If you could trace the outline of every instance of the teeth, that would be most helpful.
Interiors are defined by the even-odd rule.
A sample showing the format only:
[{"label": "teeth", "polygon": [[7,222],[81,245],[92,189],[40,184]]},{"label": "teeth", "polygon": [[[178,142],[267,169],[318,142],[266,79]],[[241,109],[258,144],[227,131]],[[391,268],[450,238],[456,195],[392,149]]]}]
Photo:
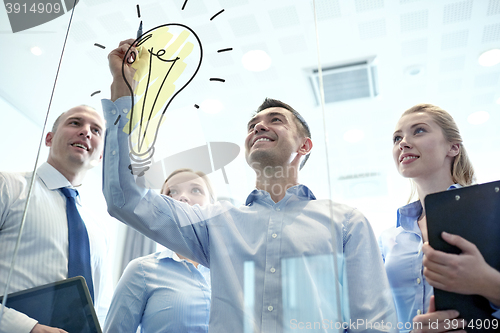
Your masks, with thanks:
[{"label": "teeth", "polygon": [[408,160],[411,159],[416,159],[419,157],[417,156],[407,156],[403,158],[402,161]]},{"label": "teeth", "polygon": [[72,146],[79,147],[83,149],[87,150],[87,146],[86,148],[85,146],[81,144],[75,143],[76,144],[72,144]]},{"label": "teeth", "polygon": [[270,143],[271,140],[267,138],[260,138],[254,142],[254,144],[258,142],[265,141],[269,141]]}]

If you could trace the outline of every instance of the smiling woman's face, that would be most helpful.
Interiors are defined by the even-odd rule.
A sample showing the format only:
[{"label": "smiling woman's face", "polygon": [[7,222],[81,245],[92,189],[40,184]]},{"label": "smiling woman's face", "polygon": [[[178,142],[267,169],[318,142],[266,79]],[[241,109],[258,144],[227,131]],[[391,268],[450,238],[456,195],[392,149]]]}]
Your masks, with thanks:
[{"label": "smiling woman's face", "polygon": [[192,206],[196,204],[203,206],[210,203],[210,195],[206,184],[202,177],[192,172],[185,171],[177,174],[171,177],[166,183],[162,189],[162,194],[169,196],[176,200],[185,202]]},{"label": "smiling woman's face", "polygon": [[447,141],[440,126],[433,120],[432,116],[424,112],[419,112],[406,115],[401,118],[396,126],[396,130],[393,135],[393,157],[399,172],[403,176],[409,178],[427,178],[436,173],[443,175],[451,175],[451,165],[454,156],[458,154],[458,147]]}]

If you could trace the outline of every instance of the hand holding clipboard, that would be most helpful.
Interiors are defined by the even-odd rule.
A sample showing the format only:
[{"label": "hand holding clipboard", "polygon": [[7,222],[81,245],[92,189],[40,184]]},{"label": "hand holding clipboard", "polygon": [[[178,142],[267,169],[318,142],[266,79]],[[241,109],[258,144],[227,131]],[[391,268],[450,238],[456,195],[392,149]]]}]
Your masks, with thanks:
[{"label": "hand holding clipboard", "polygon": [[[434,251],[429,247],[423,250],[430,256],[424,259],[424,265],[428,266],[425,271],[426,277],[431,285],[435,286],[434,292],[435,296],[436,310],[444,310],[455,309],[460,312],[460,317],[466,319],[469,324],[466,331],[493,331],[492,325],[495,319],[497,329],[500,321],[492,316],[494,311],[487,298],[474,294],[479,292],[483,280],[493,278],[498,278],[500,267],[500,181],[427,195],[425,201],[428,233],[430,246],[434,249],[445,253]],[[491,290],[491,295],[496,294],[497,290]],[[460,237],[444,234],[443,231]],[[487,265],[481,262],[482,257]],[[451,254],[459,255],[454,258]]]}]

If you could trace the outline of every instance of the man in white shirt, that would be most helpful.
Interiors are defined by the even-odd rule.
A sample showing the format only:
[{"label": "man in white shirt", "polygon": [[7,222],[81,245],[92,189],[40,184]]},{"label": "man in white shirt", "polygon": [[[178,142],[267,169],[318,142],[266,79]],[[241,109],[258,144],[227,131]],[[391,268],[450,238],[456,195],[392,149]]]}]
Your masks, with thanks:
[{"label": "man in white shirt", "polygon": [[[15,292],[68,278],[68,219],[66,213],[66,198],[60,188],[77,188],[81,185],[86,172],[101,161],[103,149],[104,119],[93,109],[84,105],[75,107],[60,115],[54,124],[52,131],[46,135],[45,143],[50,149],[47,161],[38,168],[36,174],[22,237],[9,288],[7,293]],[[0,173],[0,294],[4,292],[14,250],[33,172],[24,173]],[[110,274],[104,274],[106,247],[104,236],[87,218],[86,228],[88,234],[90,250],[90,262],[96,310],[100,319],[104,319],[112,290],[109,288]],[[0,322],[0,333],[40,333],[65,332],[64,330],[41,325],[34,319],[12,309],[6,308]],[[86,215],[81,208],[78,195],[76,199],[77,209],[85,222]]]}]

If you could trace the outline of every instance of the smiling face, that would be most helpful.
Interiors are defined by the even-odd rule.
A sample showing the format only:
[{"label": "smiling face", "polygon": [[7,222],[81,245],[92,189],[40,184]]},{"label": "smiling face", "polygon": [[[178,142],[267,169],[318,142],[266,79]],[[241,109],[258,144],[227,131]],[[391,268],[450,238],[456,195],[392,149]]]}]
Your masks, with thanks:
[{"label": "smiling face", "polygon": [[248,133],[245,142],[245,156],[248,164],[254,168],[263,168],[267,166],[283,166],[295,160],[299,163],[300,157],[308,153],[312,147],[312,142],[302,134],[294,120],[294,115],[289,111],[280,107],[273,107],[264,110],[259,113],[249,121],[247,129]]},{"label": "smiling face", "polygon": [[189,205],[193,205],[197,204],[203,206],[210,203],[210,194],[207,186],[202,177],[195,173],[187,171],[185,172],[180,172],[169,178],[162,188],[161,193],[171,197],[176,200],[188,203]]},{"label": "smiling face", "polygon": [[393,157],[399,172],[402,176],[416,180],[423,179],[446,179],[451,178],[451,167],[454,157],[459,153],[459,145],[447,141],[440,126],[433,120],[432,116],[424,112],[413,113],[408,114],[400,118],[393,136]]},{"label": "smiling face", "polygon": [[64,174],[66,170],[71,173],[76,173],[83,170],[87,170],[98,164],[98,162],[102,159],[104,122],[103,118],[92,108],[85,106],[79,106],[69,110],[60,116],[55,132],[49,132],[46,137],[46,146],[50,147],[49,156],[47,162]]}]

